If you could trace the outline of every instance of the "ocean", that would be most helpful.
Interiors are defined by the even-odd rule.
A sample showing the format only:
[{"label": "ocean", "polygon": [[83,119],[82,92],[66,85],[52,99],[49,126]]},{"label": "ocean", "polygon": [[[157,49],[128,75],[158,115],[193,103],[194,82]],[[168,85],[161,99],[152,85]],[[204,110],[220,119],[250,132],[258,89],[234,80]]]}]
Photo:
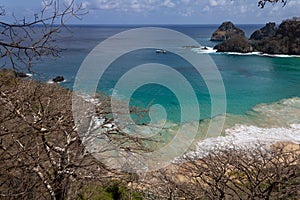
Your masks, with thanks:
[{"label": "ocean", "polygon": [[[247,133],[257,132],[260,139],[262,132],[270,133],[266,129],[276,133],[278,129],[278,139],[300,142],[300,132],[298,124],[300,124],[300,57],[290,56],[263,55],[255,53],[249,54],[217,53],[211,48],[218,43],[209,40],[212,33],[220,25],[163,25],[156,26],[178,31],[192,38],[208,50],[204,51],[200,48],[186,48],[178,46],[186,51],[192,51],[197,55],[207,54],[215,63],[222,78],[226,94],[226,112],[211,113],[211,97],[206,82],[200,74],[184,60],[169,52],[165,54],[154,52],[157,50],[149,48],[137,50],[123,55],[111,64],[104,73],[98,84],[97,91],[110,95],[115,92],[114,87],[124,74],[136,66],[149,63],[160,63],[168,66],[180,73],[191,85],[197,97],[201,114],[198,122],[187,119],[182,119],[181,112],[182,103],[189,105],[189,97],[183,98],[183,102],[179,102],[175,93],[168,88],[152,83],[142,85],[136,89],[130,98],[130,105],[147,109],[153,105],[160,104],[166,111],[166,126],[173,130],[175,126],[183,122],[192,126],[199,123],[198,138],[205,138],[207,129],[209,125],[209,121],[226,115],[222,134],[228,135],[242,132]],[[68,30],[64,30],[56,37],[56,43],[61,49],[60,57],[54,58],[44,58],[33,66],[34,78],[46,82],[59,75],[63,76],[67,80],[59,85],[72,89],[80,66],[91,50],[104,40],[118,33],[135,28],[149,27],[136,25],[129,26],[121,25],[71,25]],[[248,38],[253,31],[262,27],[264,25],[236,25],[244,30]],[[133,116],[134,122],[146,124],[151,122],[151,115],[146,113],[138,119]],[[289,136],[284,135],[285,130],[293,130]],[[170,75],[157,73],[157,77],[162,76],[168,77]],[[184,94],[185,88],[178,88]],[[272,138],[276,138],[273,133]]]}]

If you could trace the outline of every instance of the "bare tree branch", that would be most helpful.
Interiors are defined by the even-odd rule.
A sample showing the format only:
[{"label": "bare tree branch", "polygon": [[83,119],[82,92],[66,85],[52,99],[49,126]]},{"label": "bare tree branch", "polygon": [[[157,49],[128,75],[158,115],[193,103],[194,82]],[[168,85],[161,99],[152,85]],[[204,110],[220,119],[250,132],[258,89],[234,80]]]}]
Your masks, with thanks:
[{"label": "bare tree branch", "polygon": [[258,5],[259,7],[264,8],[266,3],[270,3],[274,4],[280,2],[284,5],[282,6],[285,6],[288,0],[259,0]]},{"label": "bare tree branch", "polygon": [[[32,65],[35,59],[39,59],[43,56],[58,56],[59,48],[54,43],[56,34],[64,27],[66,27],[65,24],[71,17],[75,17],[79,18],[86,13],[83,9],[81,4],[77,5],[73,0],[67,5],[60,5],[58,0],[44,1],[43,2],[44,7],[39,14],[34,14],[34,20],[29,21],[25,18],[18,20],[15,16],[15,23],[10,23],[4,22],[0,20],[0,58],[7,58],[10,64],[6,63],[16,70],[26,68],[30,71]],[[5,11],[4,7],[0,7],[0,16],[5,16]]]}]

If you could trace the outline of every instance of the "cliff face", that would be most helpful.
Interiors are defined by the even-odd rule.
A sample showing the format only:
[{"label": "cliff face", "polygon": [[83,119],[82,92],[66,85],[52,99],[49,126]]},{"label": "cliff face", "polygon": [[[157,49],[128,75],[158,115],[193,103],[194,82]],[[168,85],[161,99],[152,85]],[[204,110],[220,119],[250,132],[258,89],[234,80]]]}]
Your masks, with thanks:
[{"label": "cliff face", "polygon": [[252,34],[250,38],[250,40],[261,40],[265,38],[274,36],[275,35],[277,30],[276,25],[276,24],[271,22],[269,23],[268,23],[262,28],[258,30],[257,30],[253,33]]},{"label": "cliff face", "polygon": [[[256,31],[251,35],[250,40],[245,39],[245,37],[237,37],[227,40],[222,43],[215,46],[214,48],[222,52],[239,52],[244,53],[254,51],[259,51],[264,53],[273,54],[281,54],[296,55],[300,55],[300,20],[286,20],[281,23],[277,29],[275,23],[269,23],[264,27]],[[215,33],[214,33],[212,37],[213,38]]]},{"label": "cliff face", "polygon": [[214,48],[217,49],[217,52],[235,52],[246,53],[254,51],[252,46],[245,37],[237,36],[232,38],[228,40],[227,40],[222,43],[215,46]]},{"label": "cliff face", "polygon": [[244,37],[245,37],[245,32],[235,26],[232,22],[225,22],[212,34],[211,41],[224,41],[232,38],[237,36]]},{"label": "cliff face", "polygon": [[275,35],[271,37],[265,38],[256,45],[258,50],[264,52],[264,53],[275,54],[285,54],[296,55],[300,55],[300,21],[294,21],[288,20],[281,23]]}]

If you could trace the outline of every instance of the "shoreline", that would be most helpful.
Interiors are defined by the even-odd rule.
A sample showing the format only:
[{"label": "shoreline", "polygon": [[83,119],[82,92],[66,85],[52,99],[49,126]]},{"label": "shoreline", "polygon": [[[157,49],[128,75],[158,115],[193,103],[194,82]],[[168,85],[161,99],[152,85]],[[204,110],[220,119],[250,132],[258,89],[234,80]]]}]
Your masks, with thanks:
[{"label": "shoreline", "polygon": [[[253,148],[259,143],[269,147],[274,144],[280,142],[291,142],[296,144],[300,144],[300,119],[295,118],[294,116],[300,116],[300,97],[292,97],[294,98],[283,99],[279,101],[267,104],[265,103],[261,103],[255,106],[248,112],[244,115],[238,115],[226,113],[224,128],[220,135],[216,135],[213,137],[208,137],[206,136],[209,124],[214,120],[218,120],[220,116],[203,119],[198,122],[185,122],[181,124],[187,130],[193,129],[198,126],[198,132],[194,139],[193,143],[190,150],[197,152],[198,157],[210,151],[217,149],[224,150],[233,145],[242,149]],[[164,129],[157,135],[153,137],[161,142],[154,144],[150,144],[155,148],[170,142],[175,135],[180,126],[180,124],[170,121],[166,121],[163,123]],[[161,125],[160,121],[156,128],[155,124],[142,124],[138,130],[142,135],[151,135],[158,130],[160,130]],[[96,105],[100,102],[98,100],[84,95],[85,100]],[[104,119],[95,119],[95,124],[102,121]],[[123,131],[130,134],[130,128]]]},{"label": "shoreline", "polygon": [[202,47],[195,48],[191,48],[192,51],[201,54],[210,54],[231,55],[248,56],[260,56],[264,57],[281,58],[300,58],[300,55],[296,55],[280,54],[269,54],[261,52],[251,52],[247,53],[231,52],[218,52],[217,49],[212,48],[214,47],[207,47],[206,45],[207,50],[203,50]]}]

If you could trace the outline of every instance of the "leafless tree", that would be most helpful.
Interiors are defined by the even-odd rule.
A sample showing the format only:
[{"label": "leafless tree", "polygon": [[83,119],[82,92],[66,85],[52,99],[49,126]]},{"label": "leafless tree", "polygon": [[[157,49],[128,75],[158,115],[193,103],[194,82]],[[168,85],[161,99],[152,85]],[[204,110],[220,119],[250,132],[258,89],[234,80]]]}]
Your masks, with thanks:
[{"label": "leafless tree", "polygon": [[297,144],[283,143],[279,143],[270,148],[262,145],[257,145],[257,148],[245,149],[233,149],[211,152],[206,156],[202,158],[197,158],[191,155],[183,158],[182,162],[172,165],[167,168],[151,174],[145,184],[141,183],[142,187],[146,188],[159,199],[253,199],[299,199],[300,195],[300,146]]},{"label": "leafless tree", "polygon": [[[0,175],[0,198],[11,199],[75,199],[80,193],[82,187],[89,183],[94,183],[94,185],[104,185],[112,180],[126,181],[131,180],[133,176],[118,169],[112,169],[106,166],[94,158],[92,153],[87,152],[83,144],[82,139],[77,133],[72,114],[72,92],[57,85],[51,85],[31,80],[27,80],[14,78],[12,70],[1,70],[0,75],[0,165],[1,170]],[[130,151],[137,152],[142,150],[146,150],[143,143],[136,138],[122,132],[113,122],[112,118],[105,118],[109,112],[106,108],[109,107],[108,97],[102,97],[101,102],[101,106],[96,107],[97,116],[102,117],[105,119],[98,129],[105,130],[101,135],[94,135],[93,127],[89,133],[91,137],[105,137],[112,141],[125,151]],[[107,152],[111,150],[106,147],[98,147],[96,153]],[[90,103],[83,99],[81,102]],[[90,127],[94,126],[89,123]]]},{"label": "leafless tree", "polygon": [[42,4],[44,5],[40,13],[34,14],[33,19],[34,20],[25,18],[20,19],[13,15],[14,22],[9,22],[1,21],[1,17],[6,14],[4,6],[0,7],[0,55],[1,59],[6,61],[3,66],[7,65],[15,69],[22,69],[26,68],[30,70],[35,59],[39,59],[43,56],[58,56],[59,48],[53,43],[56,35],[70,18],[71,17],[80,18],[80,16],[86,13],[83,9],[81,4],[76,4],[74,0],[67,4],[63,4],[56,0],[43,0]]},{"label": "leafless tree", "polygon": [[[14,77],[17,70],[26,68],[30,70],[34,61],[44,56],[58,56],[59,48],[54,44],[56,34],[64,27],[69,17],[79,17],[84,13],[81,6],[72,1],[67,5],[61,5],[58,0],[43,1],[44,7],[40,14],[34,14],[34,21],[29,21],[25,18],[21,21],[15,17],[15,23],[0,22],[0,52],[1,60],[9,61],[2,66],[11,66],[14,70],[1,70],[0,75],[0,167],[0,199],[73,199],[78,198],[83,190],[89,191],[85,186],[97,187],[107,184],[113,180],[117,180],[122,183],[134,179],[134,174],[109,168],[94,158],[92,154],[86,151],[81,138],[77,133],[72,114],[72,92],[55,85],[50,85],[30,80],[25,80]],[[97,98],[101,101],[101,106],[91,105],[96,107],[97,116],[104,119],[99,129],[105,130],[101,135],[125,151],[138,151],[145,150],[144,143],[138,138],[124,133],[113,124],[108,98],[101,95]],[[110,151],[110,149],[100,147],[97,153]],[[0,7],[0,16],[6,15],[4,7]],[[90,122],[89,126],[93,127],[91,116],[86,116]],[[83,103],[90,104],[92,103],[82,99]],[[91,190],[89,196],[94,194]],[[95,131],[91,128],[90,132]]]},{"label": "leafless tree", "polygon": [[0,196],[8,198],[43,199],[62,199],[67,196],[67,192],[73,184],[77,184],[81,181],[71,181],[77,179],[83,179],[89,176],[91,178],[98,178],[97,174],[93,172],[102,167],[95,160],[84,153],[84,149],[75,131],[72,116],[66,112],[71,112],[70,103],[70,92],[56,86],[50,87],[36,82],[14,79],[8,74],[2,73],[0,103],[1,101],[0,133],[1,143],[0,147],[1,183],[1,192]]},{"label": "leafless tree", "polygon": [[[138,179],[135,175],[109,169],[86,151],[76,131],[76,127],[72,117],[71,98],[72,92],[55,85],[51,86],[33,81],[12,78],[12,71],[0,72],[0,199],[73,199],[78,197],[83,187],[90,183],[102,185],[114,179],[132,181]],[[201,198],[222,199],[231,197],[239,199],[246,197],[252,198],[283,197],[298,196],[299,176],[299,154],[292,154],[279,149],[275,151],[255,151],[251,152],[235,151],[213,152],[208,157],[196,160],[187,157],[184,164],[152,173],[147,185],[136,186],[137,190],[145,191],[146,188],[152,197],[158,196],[171,199],[182,197],[193,199]],[[25,66],[30,70],[34,60],[46,56],[57,56],[59,51],[58,47],[54,45],[55,36],[65,24],[69,17],[79,17],[84,13],[80,4],[71,3],[62,7],[57,0],[44,1],[44,7],[39,15],[35,13],[33,21],[15,19],[15,23],[8,23],[0,21],[0,55],[2,60],[6,59],[7,63],[3,63],[3,66],[10,65],[16,70]],[[126,151],[140,151],[145,150],[143,142],[113,127],[104,133],[107,138],[114,139]],[[109,116],[111,110],[106,110],[109,106],[103,103],[101,107],[97,107],[97,114],[102,117]],[[111,124],[113,119],[105,118],[101,128],[105,129],[107,124]],[[4,7],[0,7],[0,17],[6,14]],[[267,1],[260,1],[262,8]],[[99,151],[107,151],[107,149],[99,149]]]}]

